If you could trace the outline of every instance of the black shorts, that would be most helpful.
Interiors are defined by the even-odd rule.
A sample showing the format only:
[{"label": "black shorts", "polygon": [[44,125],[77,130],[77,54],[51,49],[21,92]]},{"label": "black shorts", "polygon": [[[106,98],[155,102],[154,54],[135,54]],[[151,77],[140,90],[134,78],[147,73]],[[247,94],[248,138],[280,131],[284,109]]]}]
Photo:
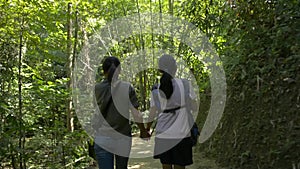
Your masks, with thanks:
[{"label": "black shorts", "polygon": [[[172,164],[176,165],[185,166],[193,164],[192,153],[192,145],[191,138],[189,137],[181,140],[165,139],[156,138],[155,141],[154,158],[156,159],[160,159],[161,164]],[[173,147],[165,148],[169,145],[176,145]]]}]

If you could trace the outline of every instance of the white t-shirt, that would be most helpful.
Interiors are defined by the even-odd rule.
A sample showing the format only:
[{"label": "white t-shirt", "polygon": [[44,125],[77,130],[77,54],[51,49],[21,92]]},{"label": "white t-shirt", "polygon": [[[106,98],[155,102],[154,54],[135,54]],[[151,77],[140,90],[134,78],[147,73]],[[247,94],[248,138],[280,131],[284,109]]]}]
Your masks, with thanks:
[{"label": "white t-shirt", "polygon": [[[174,78],[173,80],[172,78],[173,88],[173,92],[171,96],[168,100],[163,98],[166,98],[164,97],[160,97],[164,94],[161,92],[159,92],[159,89],[152,90],[150,106],[152,107],[153,106],[157,107],[157,102],[159,101],[160,106],[162,110],[173,109],[178,107],[182,107],[174,112],[176,113],[165,113],[159,112],[157,119],[156,132],[156,137],[158,138],[173,139],[179,139],[187,137],[191,136],[190,135],[190,127],[188,121],[188,115],[186,109],[184,87],[183,83],[181,79]],[[189,92],[189,97],[191,97],[191,99],[195,99],[196,95],[190,83]],[[159,97],[157,97],[153,96],[155,95]]]}]

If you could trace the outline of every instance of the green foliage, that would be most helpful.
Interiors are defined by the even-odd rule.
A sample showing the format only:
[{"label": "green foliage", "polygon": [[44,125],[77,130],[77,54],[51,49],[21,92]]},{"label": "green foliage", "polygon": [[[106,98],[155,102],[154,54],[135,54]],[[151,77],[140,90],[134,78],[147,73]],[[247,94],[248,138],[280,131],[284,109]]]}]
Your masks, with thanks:
[{"label": "green foliage", "polygon": [[[207,152],[207,154],[217,158],[220,164],[237,168],[294,168],[299,166],[299,140],[299,129],[300,119],[298,113],[299,109],[300,39],[300,5],[298,0],[285,1],[281,0],[255,1],[214,0],[168,1],[127,1],[123,0],[94,2],[90,1],[50,1],[0,0],[0,94],[0,153],[1,167],[19,168],[20,162],[25,161],[27,168],[83,168],[92,161],[88,155],[88,143],[89,139],[75,117],[75,131],[70,133],[67,129],[67,102],[70,97],[69,85],[70,81],[68,65],[68,43],[78,43],[74,51],[75,57],[84,44],[87,37],[110,21],[120,17],[143,12],[159,12],[166,13],[187,19],[202,30],[213,44],[222,60],[226,72],[228,88],[228,93],[226,109],[220,126],[212,138],[200,147]],[[210,103],[210,92],[209,73],[202,62],[197,58],[189,47],[166,35],[143,34],[129,37],[111,47],[110,54],[117,56],[123,61],[134,53],[142,49],[153,48],[174,52],[186,62],[195,75],[199,88],[201,100],[200,113],[197,122],[202,125],[205,120]],[[149,69],[134,75],[127,71],[123,76],[131,78],[138,95],[142,110],[147,110],[149,106],[149,97],[152,84],[156,83],[160,75],[157,71]],[[79,26],[77,39],[73,36],[68,42],[68,15],[74,23],[70,33],[74,34],[76,26]],[[73,3],[70,16],[67,11],[69,2]],[[79,23],[75,26],[75,15],[77,11]],[[19,54],[22,54],[21,63],[19,68]],[[154,53],[147,53],[147,57],[153,57]],[[19,84],[21,88],[21,100],[19,96]],[[24,142],[24,148],[19,146]]]},{"label": "green foliage", "polygon": [[[299,17],[300,5],[298,1],[282,1],[227,1],[231,3],[221,5],[223,1],[205,1],[209,5],[205,7],[205,3],[194,1],[188,3],[189,5],[185,12],[190,15],[191,20],[199,25],[208,35],[218,48],[219,53],[222,57],[226,69],[228,88],[228,96],[226,108],[220,127],[210,141],[210,143],[205,144],[207,152],[213,152],[221,164],[238,168],[295,168],[299,163],[299,151],[295,151],[299,146],[299,140],[300,136],[298,131],[300,120],[297,114],[299,107],[299,66],[300,61],[299,50],[300,45]],[[194,8],[199,5],[205,8]],[[218,25],[216,28],[212,25]],[[210,32],[213,32],[212,37]]]}]

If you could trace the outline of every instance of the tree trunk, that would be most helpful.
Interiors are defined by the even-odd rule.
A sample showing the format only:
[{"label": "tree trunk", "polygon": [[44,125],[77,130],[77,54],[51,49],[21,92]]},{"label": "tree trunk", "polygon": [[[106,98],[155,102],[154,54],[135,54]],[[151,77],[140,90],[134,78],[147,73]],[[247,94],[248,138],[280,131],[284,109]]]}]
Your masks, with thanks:
[{"label": "tree trunk", "polygon": [[[78,37],[79,26],[78,19],[78,10],[76,10],[75,15],[75,25],[74,40],[73,54],[72,61],[71,71],[71,75],[73,75],[74,63],[75,65],[77,51]],[[70,77],[72,78],[72,76]],[[70,79],[72,80],[74,79]],[[72,81],[71,82],[72,84]]]},{"label": "tree trunk", "polygon": [[[72,74],[73,62],[72,43],[72,7],[72,3],[68,3],[68,14],[67,33],[67,53],[68,61],[67,68],[69,80],[68,85],[68,89],[71,90],[72,86]],[[74,130],[74,119],[73,114],[74,116],[73,107],[72,96],[70,93],[67,103],[67,130],[73,132]]]},{"label": "tree trunk", "polygon": [[23,115],[22,108],[22,79],[21,75],[22,71],[22,58],[23,40],[23,18],[21,18],[21,23],[20,28],[21,26],[19,40],[20,40],[19,45],[18,72],[18,97],[19,101],[18,114],[19,134],[19,165],[20,169],[26,169],[26,166],[24,156],[25,140],[23,123],[22,119]]},{"label": "tree trunk", "polygon": [[[170,50],[170,53],[174,53],[174,48],[173,35],[174,31],[173,33],[173,23],[171,23],[171,31],[170,29],[171,33],[171,36],[169,38],[169,43],[167,43],[171,46],[169,46]],[[168,3],[169,1],[169,15],[173,16],[174,12],[173,14],[173,0],[169,0]]]},{"label": "tree trunk", "polygon": [[160,48],[165,49],[166,49],[166,44],[164,40],[165,31],[163,23],[163,19],[162,15],[163,11],[163,5],[161,0],[159,0],[159,10],[160,12],[159,25],[162,30],[162,35],[159,35],[159,42],[163,43],[162,44]]},{"label": "tree trunk", "polygon": [[[142,102],[142,110],[143,112],[146,108],[146,72],[144,69],[144,71],[140,73],[139,78],[140,87],[140,91]],[[140,57],[144,57],[142,59],[143,63],[145,63],[145,50],[144,52],[145,46],[143,34],[143,29],[141,25],[140,26],[140,36],[139,36],[141,47],[142,52],[142,56]],[[138,0],[136,0],[136,4],[139,16],[139,22],[141,22],[140,15],[139,3]]]},{"label": "tree trunk", "polygon": [[[155,63],[155,53],[154,49],[155,47],[154,43],[155,39],[153,31],[153,24],[152,7],[152,0],[149,0],[150,5],[151,21],[151,40],[152,60],[153,67],[152,72],[152,76],[148,77],[151,79],[148,79],[148,89],[150,89],[152,88],[152,86],[156,81],[156,72],[158,72],[154,69]],[[150,103],[148,99],[147,104],[148,108],[146,109],[150,108]],[[149,94],[151,94],[151,89],[149,92]]]}]

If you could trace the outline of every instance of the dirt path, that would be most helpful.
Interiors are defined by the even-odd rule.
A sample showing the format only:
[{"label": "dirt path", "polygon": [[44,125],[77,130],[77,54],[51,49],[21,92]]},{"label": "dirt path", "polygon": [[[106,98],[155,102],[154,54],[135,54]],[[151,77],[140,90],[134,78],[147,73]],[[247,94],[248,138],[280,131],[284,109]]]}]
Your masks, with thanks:
[{"label": "dirt path", "polygon": [[[134,158],[130,158],[129,162],[129,166],[128,169],[160,169],[162,168],[160,163],[158,159],[153,159],[151,153],[153,149],[154,142],[155,141],[151,140],[147,142],[141,142],[138,138],[134,137],[133,140],[132,157],[136,157]],[[199,151],[197,147],[194,147],[193,150],[194,157],[193,155],[194,164],[191,165],[185,168],[189,169],[221,169],[223,168],[217,166],[214,161],[203,156],[203,154]],[[136,158],[139,154],[143,156],[143,158]]]},{"label": "dirt path", "polygon": [[[149,141],[144,141],[137,137],[133,137],[131,155],[129,162],[128,169],[160,169],[162,168],[160,163],[158,159],[153,159],[152,155],[154,143],[154,140],[152,139]],[[206,157],[198,150],[200,148],[194,147],[193,150],[193,159],[194,163],[191,165],[186,167],[186,169],[226,169],[224,168],[218,167],[214,161],[214,160],[209,159]],[[97,169],[97,167],[93,166],[95,167],[88,168],[91,169]]]},{"label": "dirt path", "polygon": [[[160,169],[162,168],[160,163],[159,160],[155,159],[148,157],[150,158],[131,158],[129,162],[129,166],[128,169]],[[201,155],[201,153],[194,152],[194,158],[193,156],[194,162],[195,163],[189,166],[185,168],[189,169],[222,169],[222,168],[217,166],[214,161],[206,158]]]}]

